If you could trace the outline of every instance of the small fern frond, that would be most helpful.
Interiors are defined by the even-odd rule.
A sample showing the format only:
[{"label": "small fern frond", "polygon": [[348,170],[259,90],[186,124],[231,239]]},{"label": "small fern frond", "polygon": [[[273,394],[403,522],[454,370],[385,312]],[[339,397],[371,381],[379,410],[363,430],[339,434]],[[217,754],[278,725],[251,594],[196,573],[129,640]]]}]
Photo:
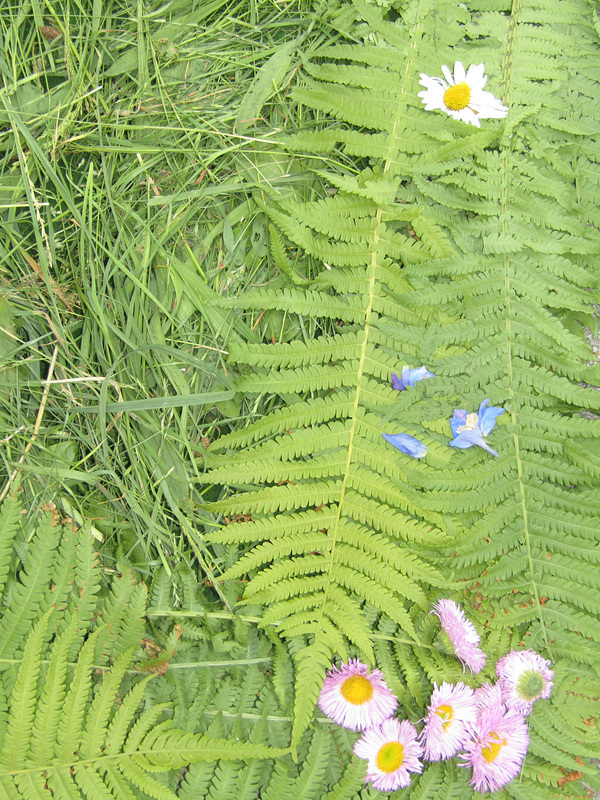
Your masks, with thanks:
[{"label": "small fern frond", "polygon": [[134,648],[130,648],[119,656],[104,679],[92,702],[86,715],[85,728],[82,735],[80,752],[83,758],[93,758],[97,756],[104,750],[107,733],[107,727],[114,705],[114,699],[117,694],[133,655]]},{"label": "small fern frond", "polygon": [[50,656],[50,662],[43,688],[38,704],[34,728],[32,733],[31,754],[32,758],[40,763],[48,763],[54,754],[54,748],[57,737],[59,722],[66,692],[67,662],[71,644],[75,636],[78,620],[75,614],[69,626],[60,636],[55,639]]},{"label": "small fern frond", "polygon": [[51,515],[47,514],[42,517],[35,535],[31,540],[26,564],[17,581],[11,588],[11,605],[5,609],[0,622],[0,659],[11,659],[22,643],[32,622],[39,613],[40,605],[46,591],[48,576],[51,572],[55,552],[59,543],[59,528],[52,525]]},{"label": "small fern frond", "polygon": [[9,494],[0,507],[0,594],[3,592],[9,573],[11,561],[13,540],[20,526],[20,507],[15,497]]},{"label": "small fern frond", "polygon": [[28,639],[25,646],[22,660],[10,700],[10,708],[7,727],[0,757],[4,768],[11,773],[25,765],[34,722],[35,702],[40,669],[41,655],[49,620],[52,610],[48,610],[38,621]]},{"label": "small fern frond", "polygon": [[[62,532],[60,524],[53,528],[46,517],[32,538],[28,556],[39,555],[46,568],[42,575],[27,562],[21,566],[13,552],[10,572],[16,573],[16,581],[4,592],[4,630],[14,631],[16,618],[20,619],[19,637],[24,647],[9,660],[5,654],[1,685],[6,707],[0,732],[0,794],[12,800],[80,800],[84,797],[117,800],[148,798],[174,800],[173,781],[156,779],[154,772],[168,773],[194,761],[261,759],[275,758],[288,752],[283,748],[271,748],[260,741],[248,743],[186,733],[174,727],[171,719],[163,719],[169,704],[156,703],[140,713],[139,709],[153,676],[142,678],[130,666],[142,638],[146,591],[126,571],[114,581],[107,598],[83,591],[75,584],[67,594],[68,578],[63,581],[61,608],[43,608],[44,597],[52,599],[51,579],[70,573],[63,564],[68,552],[75,564],[75,551],[81,549],[75,571],[76,578],[86,571],[92,588],[99,585],[99,567],[90,548],[87,530],[65,532],[63,549],[55,547]],[[107,623],[97,626],[95,619],[109,619],[115,635],[106,636]],[[101,668],[104,676],[98,682],[97,673],[103,650],[109,663]],[[15,603],[24,606],[32,617],[26,625],[26,615],[19,615]],[[67,608],[70,618],[67,625],[56,623]]]},{"label": "small fern frond", "polygon": [[81,735],[86,707],[91,687],[91,674],[97,639],[104,629],[98,628],[84,644],[80,653],[70,686],[66,695],[59,719],[55,749],[55,757],[63,762],[70,758],[75,749],[74,744],[79,742]]}]

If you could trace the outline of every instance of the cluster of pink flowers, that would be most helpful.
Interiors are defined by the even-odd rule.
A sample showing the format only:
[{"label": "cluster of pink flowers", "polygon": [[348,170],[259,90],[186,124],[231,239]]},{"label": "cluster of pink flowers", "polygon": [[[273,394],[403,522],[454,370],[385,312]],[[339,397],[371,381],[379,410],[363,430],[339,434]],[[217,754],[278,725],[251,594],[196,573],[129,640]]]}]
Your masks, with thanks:
[{"label": "cluster of pink flowers", "polygon": [[[435,685],[421,732],[408,720],[399,721],[393,717],[399,702],[388,687],[379,669],[371,670],[355,658],[328,672],[317,703],[325,715],[347,729],[364,731],[354,746],[354,754],[368,761],[366,780],[379,790],[388,792],[410,785],[411,773],[420,774],[423,769],[422,760],[437,761],[459,756],[462,766],[472,768],[471,785],[479,792],[498,790],[519,773],[529,745],[528,727],[525,719],[536,700],[549,698],[552,687],[553,673],[550,662],[532,650],[512,651],[497,662],[496,671],[498,679],[495,684],[487,683],[475,690],[461,682]],[[474,673],[481,671],[487,656],[479,647],[479,637],[474,627],[454,601],[443,599],[433,608],[459,659]]]}]

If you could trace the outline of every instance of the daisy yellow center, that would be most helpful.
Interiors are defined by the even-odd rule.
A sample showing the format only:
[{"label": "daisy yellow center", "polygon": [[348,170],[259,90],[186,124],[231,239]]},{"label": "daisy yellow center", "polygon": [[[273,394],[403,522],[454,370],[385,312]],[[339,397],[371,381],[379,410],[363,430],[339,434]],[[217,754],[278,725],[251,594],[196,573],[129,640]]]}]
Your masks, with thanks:
[{"label": "daisy yellow center", "polygon": [[481,754],[488,764],[492,763],[498,756],[503,746],[504,746],[508,743],[505,737],[502,741],[496,732],[491,732],[490,737],[493,741],[487,746],[481,750]]},{"label": "daisy yellow center", "polygon": [[342,697],[350,703],[354,705],[361,705],[370,700],[373,694],[373,687],[371,683],[366,677],[359,675],[355,675],[346,679],[343,683],[340,690]]},{"label": "daisy yellow center", "polygon": [[404,758],[404,746],[399,742],[388,742],[381,747],[377,753],[376,762],[378,768],[385,773],[392,773],[402,766]]},{"label": "daisy yellow center", "polygon": [[454,717],[453,710],[451,706],[443,704],[438,707],[435,712],[443,721],[443,730],[446,731],[450,726]]},{"label": "daisy yellow center", "polygon": [[471,98],[471,87],[464,81],[448,88],[444,93],[443,100],[446,107],[452,110],[457,111],[461,110],[468,106]]},{"label": "daisy yellow center", "polygon": [[459,433],[465,430],[476,430],[479,426],[479,416],[477,412],[472,413],[467,415],[466,423],[458,428]]},{"label": "daisy yellow center", "polygon": [[542,675],[536,670],[527,670],[519,678],[517,685],[517,692],[522,699],[530,702],[536,699],[544,688],[544,681]]}]

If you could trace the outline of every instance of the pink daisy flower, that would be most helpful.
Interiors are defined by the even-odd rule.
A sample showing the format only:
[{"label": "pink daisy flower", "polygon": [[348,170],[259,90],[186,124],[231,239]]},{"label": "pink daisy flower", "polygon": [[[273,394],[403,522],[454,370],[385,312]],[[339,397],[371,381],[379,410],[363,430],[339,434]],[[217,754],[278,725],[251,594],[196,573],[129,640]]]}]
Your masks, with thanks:
[{"label": "pink daisy flower", "polygon": [[499,683],[494,684],[486,683],[479,688],[475,690],[474,695],[478,710],[478,717],[480,717],[483,710],[490,707],[495,707],[502,706],[503,704],[501,688]]},{"label": "pink daisy flower", "polygon": [[493,706],[483,709],[478,723],[471,729],[472,737],[465,745],[465,752],[460,756],[466,763],[459,766],[472,766],[473,774],[470,784],[479,792],[496,791],[515,777],[520,771],[529,744],[528,728],[523,716],[512,710],[506,710],[504,706]]},{"label": "pink daisy flower", "polygon": [[366,782],[372,782],[374,788],[381,791],[393,791],[401,787],[407,787],[411,781],[410,773],[420,774],[423,768],[419,758],[423,753],[417,739],[417,730],[407,719],[401,722],[395,719],[387,719],[381,724],[366,731],[354,746],[354,753],[359,757],[368,760]]},{"label": "pink daisy flower", "polygon": [[478,710],[472,689],[461,682],[454,685],[444,682],[439,689],[435,683],[432,693],[428,713],[422,735],[425,744],[424,749],[424,757],[428,760],[443,760],[454,756],[469,737],[467,725],[476,723]]},{"label": "pink daisy flower", "polygon": [[389,689],[380,671],[376,669],[370,672],[368,667],[357,659],[352,659],[346,664],[342,663],[340,668],[334,667],[328,672],[318,699],[318,705],[325,715],[342,726],[354,730],[364,730],[380,723],[392,716],[398,704],[398,700]]},{"label": "pink daisy flower", "polygon": [[502,693],[502,698],[507,707],[512,708],[520,714],[526,715],[530,713],[535,700],[549,698],[552,688],[553,672],[550,661],[543,658],[532,649],[522,651],[512,651],[498,661],[496,668]]},{"label": "pink daisy flower", "polygon": [[455,602],[449,599],[440,599],[432,612],[439,617],[443,629],[450,640],[456,655],[464,665],[468,666],[472,673],[476,674],[483,669],[486,659],[486,655],[478,646],[480,639],[473,625],[466,617],[460,606]]}]

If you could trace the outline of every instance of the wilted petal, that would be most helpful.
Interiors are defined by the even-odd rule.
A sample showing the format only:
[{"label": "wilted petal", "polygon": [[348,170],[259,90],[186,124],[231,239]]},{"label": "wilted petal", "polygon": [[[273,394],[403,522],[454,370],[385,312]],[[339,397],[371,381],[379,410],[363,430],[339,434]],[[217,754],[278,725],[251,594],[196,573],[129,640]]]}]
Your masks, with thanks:
[{"label": "wilted petal", "polygon": [[482,670],[486,661],[486,655],[479,647],[480,638],[471,621],[467,619],[461,607],[453,600],[445,598],[440,600],[435,604],[432,613],[439,617],[443,629],[451,642],[455,653],[462,663],[467,665],[475,675]]},{"label": "wilted petal", "polygon": [[421,441],[405,433],[400,433],[392,435],[384,433],[381,435],[387,441],[402,452],[416,458],[422,458],[427,453],[428,449]]},{"label": "wilted petal", "polygon": [[488,452],[495,457],[499,457],[499,453],[488,445],[482,438],[481,441],[477,442],[477,445]]}]

